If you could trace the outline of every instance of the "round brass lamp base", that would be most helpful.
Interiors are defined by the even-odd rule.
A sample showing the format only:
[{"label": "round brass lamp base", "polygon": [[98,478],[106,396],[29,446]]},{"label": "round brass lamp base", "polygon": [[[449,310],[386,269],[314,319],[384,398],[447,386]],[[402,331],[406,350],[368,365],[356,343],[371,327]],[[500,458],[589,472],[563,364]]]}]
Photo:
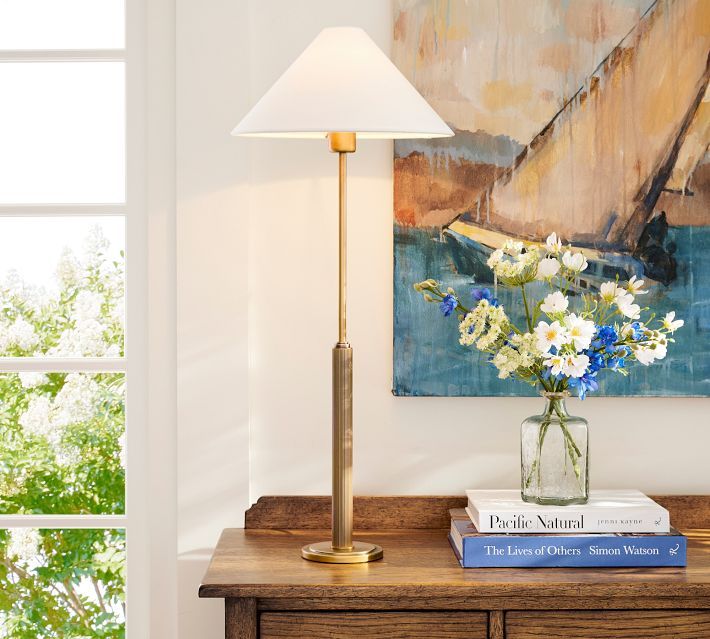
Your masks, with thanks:
[{"label": "round brass lamp base", "polygon": [[302,557],[307,560],[326,563],[340,563],[344,564],[363,563],[379,560],[383,557],[383,551],[381,547],[376,545],[364,542],[354,542],[351,550],[337,550],[333,548],[331,541],[305,545],[302,549]]}]

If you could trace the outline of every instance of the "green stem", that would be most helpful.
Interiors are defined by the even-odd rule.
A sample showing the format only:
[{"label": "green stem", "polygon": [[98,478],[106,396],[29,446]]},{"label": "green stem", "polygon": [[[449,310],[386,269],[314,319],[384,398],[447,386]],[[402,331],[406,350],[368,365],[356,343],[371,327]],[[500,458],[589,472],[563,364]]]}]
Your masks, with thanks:
[{"label": "green stem", "polygon": [[527,477],[526,478],[526,488],[529,488],[532,481],[533,475],[537,474],[537,489],[540,490],[541,476],[541,462],[542,448],[547,431],[551,422],[551,421],[548,417],[541,425],[538,434],[537,453],[536,457],[531,466]]},{"label": "green stem", "polygon": [[532,324],[532,320],[530,314],[527,298],[525,290],[525,285],[521,284],[522,297],[524,304],[528,329],[528,331],[532,333],[533,329]]},{"label": "green stem", "polygon": [[556,403],[553,407],[560,420],[560,427],[565,439],[565,446],[576,478],[579,483],[580,490],[584,490],[581,482],[581,470],[579,466],[579,459],[581,458],[582,454],[568,429],[566,425],[566,420],[562,414]]},{"label": "green stem", "polygon": [[577,457],[581,457],[581,452],[576,444],[573,439],[566,426],[566,421],[560,410],[558,405],[554,402],[553,408],[560,420],[560,426],[569,446],[571,446],[573,450]]}]

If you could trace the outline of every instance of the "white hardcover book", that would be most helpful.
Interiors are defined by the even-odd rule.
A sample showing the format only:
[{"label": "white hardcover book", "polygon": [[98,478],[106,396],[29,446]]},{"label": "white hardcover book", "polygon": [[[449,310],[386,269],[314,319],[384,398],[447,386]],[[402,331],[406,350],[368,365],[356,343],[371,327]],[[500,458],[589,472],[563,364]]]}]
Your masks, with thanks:
[{"label": "white hardcover book", "polygon": [[585,505],[553,506],[531,504],[523,501],[518,490],[467,490],[468,504],[467,511],[477,530],[482,533],[658,533],[670,533],[669,512],[638,490],[604,490],[590,491],[589,501]]}]

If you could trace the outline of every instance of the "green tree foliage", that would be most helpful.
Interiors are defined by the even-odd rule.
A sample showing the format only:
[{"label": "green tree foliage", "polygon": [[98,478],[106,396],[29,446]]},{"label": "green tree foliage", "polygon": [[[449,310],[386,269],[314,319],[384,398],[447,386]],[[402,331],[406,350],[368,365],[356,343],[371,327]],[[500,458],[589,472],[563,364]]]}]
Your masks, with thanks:
[{"label": "green tree foliage", "polygon": [[[0,514],[122,514],[125,510],[124,407],[124,374],[30,373],[0,374]],[[15,528],[0,531],[0,639],[66,639],[104,637],[124,638],[125,536],[123,529],[49,529]],[[27,285],[15,274],[10,274],[0,285],[0,356],[114,357],[123,355],[124,297],[123,259],[107,259],[108,243],[97,228],[88,236],[84,253],[79,258],[66,250],[57,268],[56,285],[47,290]]]}]

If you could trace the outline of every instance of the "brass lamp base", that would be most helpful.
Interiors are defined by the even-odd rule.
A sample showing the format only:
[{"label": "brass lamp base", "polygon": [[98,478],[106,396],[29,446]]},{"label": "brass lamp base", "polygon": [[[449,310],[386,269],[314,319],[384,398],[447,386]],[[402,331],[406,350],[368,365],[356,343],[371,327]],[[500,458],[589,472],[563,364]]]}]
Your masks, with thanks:
[{"label": "brass lamp base", "polygon": [[369,543],[352,541],[353,523],[352,462],[353,412],[353,351],[346,339],[346,187],[346,154],[356,151],[356,137],[354,132],[332,132],[328,134],[331,152],[339,153],[339,320],[338,341],[332,351],[332,396],[333,400],[332,441],[332,540],[307,545],[302,548],[301,553],[304,559],[317,562],[336,564],[349,564],[364,563],[381,559],[383,555],[382,547]]},{"label": "brass lamp base", "polygon": [[303,558],[312,561],[327,563],[339,563],[344,564],[365,563],[381,559],[383,556],[383,551],[381,547],[370,543],[354,541],[350,550],[341,550],[333,548],[332,542],[327,541],[307,545],[303,547],[301,553]]}]

